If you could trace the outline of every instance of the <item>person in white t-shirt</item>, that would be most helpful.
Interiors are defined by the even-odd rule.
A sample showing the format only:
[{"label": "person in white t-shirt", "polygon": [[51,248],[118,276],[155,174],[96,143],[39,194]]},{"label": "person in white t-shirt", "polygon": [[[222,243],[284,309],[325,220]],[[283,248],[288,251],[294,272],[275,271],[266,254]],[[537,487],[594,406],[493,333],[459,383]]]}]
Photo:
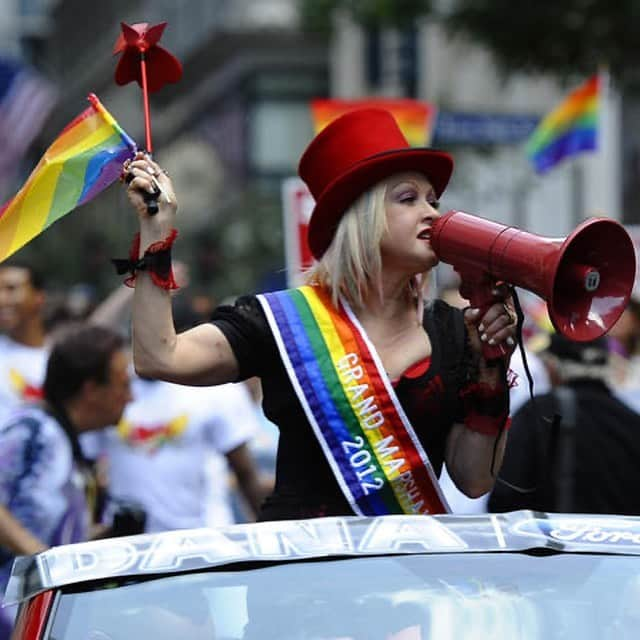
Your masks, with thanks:
[{"label": "person in white t-shirt", "polygon": [[41,399],[48,351],[44,321],[45,292],[42,277],[31,265],[16,259],[11,259],[0,264],[0,419],[9,414],[12,409],[26,401]]},{"label": "person in white t-shirt", "polygon": [[259,507],[264,493],[248,444],[260,428],[252,397],[244,384],[231,384],[213,388],[181,386],[167,382],[133,378],[133,401],[128,405],[118,426],[101,433],[99,447],[107,467],[109,496],[117,503],[128,502],[140,505],[146,512],[146,532],[230,524],[234,522],[230,501],[227,467],[218,461],[224,455],[253,519]]}]

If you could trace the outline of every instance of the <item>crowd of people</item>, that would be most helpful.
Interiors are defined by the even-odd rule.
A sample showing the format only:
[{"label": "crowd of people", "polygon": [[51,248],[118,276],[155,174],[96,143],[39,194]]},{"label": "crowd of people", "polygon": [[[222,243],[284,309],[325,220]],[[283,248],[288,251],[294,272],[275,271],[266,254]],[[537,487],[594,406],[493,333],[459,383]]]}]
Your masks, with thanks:
[{"label": "crowd of people", "polygon": [[[78,317],[75,309],[52,307],[44,276],[28,262],[13,258],[0,264],[0,483],[0,589],[5,589],[14,556],[34,553],[50,546],[110,536],[205,526],[217,526],[255,519],[260,503],[272,484],[276,442],[272,430],[261,410],[255,381],[206,389],[141,378],[134,373],[125,323],[131,300],[130,290],[122,286],[84,317]],[[15,610],[11,606],[0,610],[0,638],[8,638]],[[186,325],[196,317],[186,300],[176,300],[177,318]]]},{"label": "crowd of people", "polygon": [[[316,200],[309,227],[309,244],[316,261],[301,288],[242,296],[205,314],[196,313],[175,290],[185,285],[184,266],[171,264],[171,247],[176,236],[178,198],[167,173],[142,152],[123,165],[123,183],[140,225],[126,283],[84,317],[46,323],[47,287],[33,266],[14,258],[0,264],[0,587],[4,586],[14,557],[58,544],[131,533],[228,524],[232,522],[358,514],[472,512],[524,509],[640,514],[640,501],[636,498],[640,384],[637,349],[640,332],[640,304],[633,300],[608,337],[579,345],[540,328],[519,333],[512,288],[497,282],[487,308],[471,308],[454,287],[433,291],[431,273],[439,261],[428,240],[441,198],[454,168],[449,153],[410,147],[389,112],[368,108],[339,117],[312,140],[300,161],[300,173]],[[8,636],[12,611],[0,611],[0,640]],[[158,198],[159,211],[150,216],[145,198],[150,192]],[[502,357],[489,356],[484,346],[502,347]]]}]

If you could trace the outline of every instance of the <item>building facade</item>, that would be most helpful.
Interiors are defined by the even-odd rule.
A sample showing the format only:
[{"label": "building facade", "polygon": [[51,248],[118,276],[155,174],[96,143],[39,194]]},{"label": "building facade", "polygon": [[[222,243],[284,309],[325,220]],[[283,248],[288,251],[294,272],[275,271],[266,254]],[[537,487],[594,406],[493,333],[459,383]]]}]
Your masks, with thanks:
[{"label": "building facade", "polygon": [[[378,95],[415,98],[436,104],[439,115],[432,144],[450,150],[456,158],[456,172],[442,204],[546,235],[565,235],[586,216],[602,214],[626,221],[634,221],[633,190],[626,185],[636,177],[623,171],[628,148],[621,145],[621,100],[613,93],[607,105],[602,151],[561,165],[543,177],[536,176],[524,157],[524,141],[536,124],[569,90],[550,78],[519,75],[501,76],[488,52],[466,40],[452,40],[436,21],[420,20],[409,29],[366,30],[340,11],[333,16],[334,30],[328,38],[301,32],[296,0],[197,0],[115,1],[88,6],[79,0],[39,1],[45,16],[42,43],[30,45],[42,68],[63,87],[64,97],[41,137],[41,147],[84,107],[86,95],[94,91],[122,125],[138,141],[144,140],[141,94],[136,84],[118,88],[112,80],[116,62],[111,53],[121,22],[169,22],[161,43],[183,61],[184,79],[150,97],[155,155],[171,172],[180,198],[180,218],[189,260],[196,256],[196,278],[217,287],[220,298],[250,288],[274,286],[283,282],[284,248],[281,220],[280,186],[284,178],[295,174],[297,158],[313,134],[307,103],[311,98],[328,96],[350,98]],[[73,217],[74,233],[80,226],[89,237],[99,232],[107,246],[117,245],[125,252],[124,239],[136,227],[119,188],[114,188],[87,206],[88,213]],[[48,233],[46,247],[60,250],[73,224],[66,219]],[[217,257],[219,253],[226,273],[216,273]],[[623,192],[631,210],[623,212]]]}]

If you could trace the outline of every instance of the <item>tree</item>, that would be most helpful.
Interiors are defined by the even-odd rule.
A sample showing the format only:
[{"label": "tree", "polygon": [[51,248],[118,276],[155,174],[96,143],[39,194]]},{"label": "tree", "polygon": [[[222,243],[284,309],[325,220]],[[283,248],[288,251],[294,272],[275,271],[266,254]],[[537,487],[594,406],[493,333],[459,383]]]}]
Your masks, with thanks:
[{"label": "tree", "polygon": [[298,0],[301,14],[303,28],[312,31],[328,32],[331,28],[331,15],[335,9],[343,9],[349,12],[355,20],[368,27],[377,26],[387,26],[404,27],[412,25],[417,17],[431,13],[431,0]]},{"label": "tree", "polygon": [[446,27],[454,33],[463,34],[483,44],[493,52],[499,64],[507,71],[547,72],[566,77],[574,74],[589,75],[604,65],[626,85],[638,83],[640,76],[637,70],[640,62],[640,49],[637,43],[637,34],[640,30],[640,3],[636,0],[564,0],[560,2],[553,0],[458,0],[454,8],[445,18]]},{"label": "tree", "polygon": [[637,35],[640,31],[640,2],[635,0],[537,0],[455,0],[450,11],[437,11],[430,0],[298,0],[304,28],[313,31],[330,31],[332,10],[339,8],[349,11],[356,20],[366,26],[408,26],[420,15],[441,21],[451,34],[464,36],[485,46],[494,54],[497,62],[504,71],[544,72],[564,77],[589,75],[606,65],[616,78],[628,87],[640,86],[640,48],[637,43]]}]

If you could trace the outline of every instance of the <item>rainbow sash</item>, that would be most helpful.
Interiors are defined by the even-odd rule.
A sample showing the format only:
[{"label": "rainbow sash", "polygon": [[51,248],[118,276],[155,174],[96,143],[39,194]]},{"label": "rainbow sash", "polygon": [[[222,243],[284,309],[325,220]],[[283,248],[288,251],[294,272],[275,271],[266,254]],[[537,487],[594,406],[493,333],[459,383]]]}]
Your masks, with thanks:
[{"label": "rainbow sash", "polygon": [[399,402],[374,348],[346,301],[342,301],[338,311],[319,287],[305,286],[300,288],[258,295],[268,320],[290,379],[317,438],[344,494],[356,514],[361,515],[446,513],[449,509],[430,462]]}]

